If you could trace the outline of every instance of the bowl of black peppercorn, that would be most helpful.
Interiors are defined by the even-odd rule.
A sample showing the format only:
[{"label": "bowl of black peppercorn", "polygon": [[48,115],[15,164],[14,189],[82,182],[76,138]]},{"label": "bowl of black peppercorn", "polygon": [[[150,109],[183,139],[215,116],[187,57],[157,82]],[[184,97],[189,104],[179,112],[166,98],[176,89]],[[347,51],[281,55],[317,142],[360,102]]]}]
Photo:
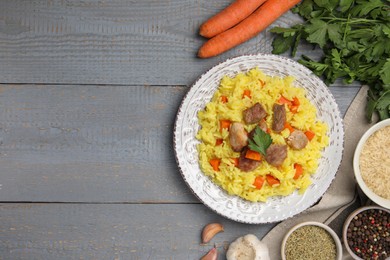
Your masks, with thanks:
[{"label": "bowl of black peppercorn", "polygon": [[353,258],[358,260],[363,259],[372,259],[383,260],[390,259],[390,210],[379,206],[366,206],[357,209],[349,215],[344,224],[343,229],[343,242],[348,252]]}]

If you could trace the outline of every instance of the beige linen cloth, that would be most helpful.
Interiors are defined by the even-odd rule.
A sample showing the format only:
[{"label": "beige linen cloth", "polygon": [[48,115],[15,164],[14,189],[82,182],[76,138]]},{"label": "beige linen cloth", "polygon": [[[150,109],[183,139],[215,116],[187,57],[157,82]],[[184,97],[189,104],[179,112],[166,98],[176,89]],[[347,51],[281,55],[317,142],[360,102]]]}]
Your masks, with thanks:
[{"label": "beige linen cloth", "polygon": [[[363,85],[349,107],[344,118],[345,133],[344,140],[344,152],[341,164],[335,178],[327,191],[318,203],[300,214],[286,220],[274,227],[262,240],[269,247],[271,259],[274,260],[281,259],[281,254],[280,249],[283,238],[290,228],[302,222],[309,221],[313,221],[322,222],[328,225],[341,237],[343,223],[351,212],[355,209],[367,203],[366,197],[358,190],[353,171],[353,157],[356,146],[360,138],[368,128],[372,125],[367,122],[365,115],[366,100],[368,87]],[[343,259],[352,259],[344,247]]]}]

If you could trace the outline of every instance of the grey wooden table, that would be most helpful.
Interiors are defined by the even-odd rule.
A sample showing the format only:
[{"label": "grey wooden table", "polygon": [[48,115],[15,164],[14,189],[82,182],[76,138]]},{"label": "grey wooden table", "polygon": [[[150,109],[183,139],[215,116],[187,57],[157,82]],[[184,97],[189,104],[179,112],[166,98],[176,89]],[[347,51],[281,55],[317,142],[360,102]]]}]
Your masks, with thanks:
[{"label": "grey wooden table", "polygon": [[[172,143],[173,126],[177,110],[186,92],[198,77],[213,66],[229,58],[245,54],[270,53],[272,36],[268,31],[232,50],[212,59],[203,60],[196,58],[196,52],[204,41],[197,33],[199,24],[232,2],[227,0],[82,0],[59,0],[47,1],[1,0],[0,5],[0,259],[198,259],[216,244],[223,258],[229,243],[239,236],[252,232],[261,238],[276,224],[250,225],[233,222],[213,213],[192,194],[181,177],[175,161]],[[358,84],[347,87],[339,83],[330,87],[343,115],[359,88]],[[215,221],[223,223],[226,231],[217,235],[210,245],[201,245],[200,234],[204,225]],[[285,26],[300,21],[296,15],[288,13],[272,24]],[[314,56],[319,52],[304,45],[298,52]]]}]

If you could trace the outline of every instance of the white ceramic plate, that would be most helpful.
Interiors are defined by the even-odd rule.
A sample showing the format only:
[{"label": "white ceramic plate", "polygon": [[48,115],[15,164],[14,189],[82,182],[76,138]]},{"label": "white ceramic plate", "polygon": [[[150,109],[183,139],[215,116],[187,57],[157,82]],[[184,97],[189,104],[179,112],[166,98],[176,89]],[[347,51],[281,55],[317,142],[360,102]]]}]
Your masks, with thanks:
[{"label": "white ceramic plate", "polygon": [[[194,194],[207,206],[217,213],[227,218],[240,222],[254,224],[276,222],[293,216],[308,208],[317,202],[325,192],[334,178],[342,158],[344,130],[340,112],[333,96],[326,85],[306,67],[290,59],[280,56],[264,54],[249,56],[242,56],[228,60],[214,67],[200,77],[187,93],[178,111],[174,128],[174,150],[179,169],[185,181]],[[252,203],[237,196],[230,196],[223,189],[216,185],[206,176],[201,171],[198,161],[198,153],[196,147],[199,142],[195,137],[200,127],[197,118],[198,111],[202,110],[211,99],[219,84],[222,77],[226,75],[234,76],[238,73],[247,71],[255,67],[261,69],[265,74],[282,77],[292,75],[296,79],[294,84],[307,90],[307,97],[318,109],[317,118],[329,125],[329,146],[325,148],[317,171],[312,177],[313,183],[302,196],[296,192],[286,197],[279,196],[270,198],[265,202]]]}]

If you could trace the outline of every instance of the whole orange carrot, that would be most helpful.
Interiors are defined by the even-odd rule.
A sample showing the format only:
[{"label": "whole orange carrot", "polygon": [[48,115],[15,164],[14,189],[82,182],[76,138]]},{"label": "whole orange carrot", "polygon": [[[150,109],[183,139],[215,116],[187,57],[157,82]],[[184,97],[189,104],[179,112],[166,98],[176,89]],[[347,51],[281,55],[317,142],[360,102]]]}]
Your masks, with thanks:
[{"label": "whole orange carrot", "polygon": [[199,34],[207,38],[210,38],[232,27],[240,22],[252,13],[262,4],[267,0],[235,0],[233,3],[217,14],[210,18],[200,26]]},{"label": "whole orange carrot", "polygon": [[302,0],[268,0],[263,4],[257,10],[234,27],[223,32],[208,40],[198,51],[198,57],[203,58],[209,58],[220,54],[252,38],[261,32],[286,12]]}]

